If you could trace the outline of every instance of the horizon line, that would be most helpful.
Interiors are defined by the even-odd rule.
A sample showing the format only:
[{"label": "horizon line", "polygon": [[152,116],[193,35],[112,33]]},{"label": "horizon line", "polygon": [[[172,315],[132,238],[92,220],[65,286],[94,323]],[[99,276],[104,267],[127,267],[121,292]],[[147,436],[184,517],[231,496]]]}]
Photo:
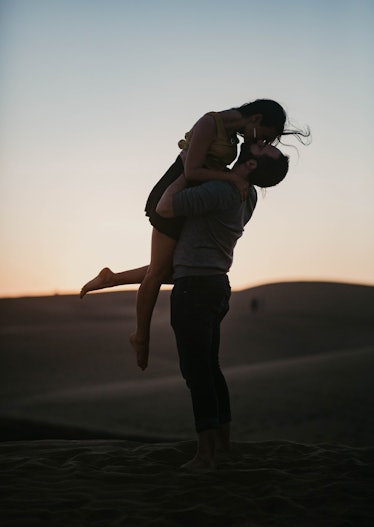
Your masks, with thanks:
[{"label": "horizon line", "polygon": [[[361,281],[342,280],[323,278],[297,278],[293,279],[277,279],[269,281],[261,281],[250,285],[239,287],[232,287],[232,292],[239,292],[264,286],[271,285],[293,283],[326,283],[370,287],[374,287],[374,280],[372,283]],[[0,300],[8,299],[38,298],[64,296],[79,296],[79,290],[73,289],[75,290],[61,290],[39,292],[29,292],[0,295]],[[103,294],[112,292],[133,292],[138,290],[138,286],[134,285],[130,285],[126,286],[123,286],[108,288],[89,293],[90,295],[97,294]],[[164,284],[160,289],[164,291],[171,290],[173,286]]]}]

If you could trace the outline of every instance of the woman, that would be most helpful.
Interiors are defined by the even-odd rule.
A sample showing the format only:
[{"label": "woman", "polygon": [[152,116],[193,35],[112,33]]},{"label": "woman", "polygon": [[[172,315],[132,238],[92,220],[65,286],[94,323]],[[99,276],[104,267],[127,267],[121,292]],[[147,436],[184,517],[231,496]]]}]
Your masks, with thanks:
[{"label": "woman", "polygon": [[270,144],[280,139],[282,135],[294,134],[298,137],[307,137],[310,133],[297,130],[285,130],[286,114],[282,106],[272,100],[260,99],[235,108],[218,112],[209,112],[199,119],[193,127],[178,144],[182,151],[173,164],[151,192],[146,205],[146,213],[153,227],[152,235],[150,264],[143,267],[114,274],[109,268],[104,268],[97,277],[87,283],[81,290],[81,298],[90,291],[120,285],[140,283],[136,304],[137,326],[136,330],[130,337],[130,342],[136,354],[138,366],[143,370],[147,367],[148,361],[151,317],[162,283],[170,283],[172,268],[173,253],[183,224],[183,218],[164,219],[159,216],[155,211],[159,199],[168,185],[183,173],[189,185],[199,183],[212,179],[228,181],[236,185],[245,200],[248,184],[246,178],[232,170],[224,169],[237,158],[238,135],[244,138],[244,143]]}]

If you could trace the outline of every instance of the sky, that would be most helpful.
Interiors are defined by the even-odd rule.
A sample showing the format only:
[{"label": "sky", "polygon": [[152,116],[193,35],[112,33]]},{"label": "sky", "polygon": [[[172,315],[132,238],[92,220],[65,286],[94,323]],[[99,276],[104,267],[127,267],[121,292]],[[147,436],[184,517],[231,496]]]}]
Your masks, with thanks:
[{"label": "sky", "polygon": [[151,227],[144,215],[144,205],[149,191],[178,155],[177,143],[203,113],[231,108],[259,98],[272,98],[283,105],[293,125],[310,127],[313,141],[308,147],[287,136],[281,149],[290,157],[290,170],[284,183],[259,196],[257,208],[236,248],[230,279],[233,290],[279,281],[314,280],[374,284],[374,173],[372,155],[374,108],[374,2],[370,0],[270,0],[262,3],[250,0],[188,0],[0,0],[0,297],[75,293],[105,265],[117,271],[145,265],[149,262]]}]

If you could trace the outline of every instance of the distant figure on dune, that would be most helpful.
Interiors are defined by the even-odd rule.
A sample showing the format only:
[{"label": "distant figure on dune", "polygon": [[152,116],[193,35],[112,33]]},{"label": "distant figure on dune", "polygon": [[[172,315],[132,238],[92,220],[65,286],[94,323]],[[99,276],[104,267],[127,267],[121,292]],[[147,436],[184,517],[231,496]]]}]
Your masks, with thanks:
[{"label": "distant figure on dune", "polygon": [[[240,136],[244,139],[243,161],[261,162],[263,165],[268,152],[266,146],[278,140],[284,135],[294,134],[299,138],[309,136],[309,131],[296,130],[285,127],[287,118],[285,111],[277,102],[266,99],[259,99],[236,108],[217,112],[209,112],[199,119],[193,127],[178,144],[181,150],[176,160],[150,193],[145,210],[153,227],[150,263],[142,267],[117,273],[113,273],[109,268],[102,269],[98,275],[83,286],[79,297],[83,298],[88,292],[110,287],[131,284],[140,284],[136,304],[137,326],[135,331],[130,337],[130,342],[136,354],[138,366],[143,370],[147,367],[148,361],[151,318],[161,285],[165,283],[172,283],[173,255],[184,224],[184,216],[165,218],[159,215],[156,210],[157,204],[165,189],[182,174],[189,186],[214,180],[227,182],[236,189],[242,200],[246,199],[248,195],[247,172],[236,165],[231,171],[226,167],[235,160]],[[251,182],[261,187],[273,186],[279,181],[264,164],[262,175],[258,171],[258,179]],[[266,172],[268,180],[263,176]]]},{"label": "distant figure on dune", "polygon": [[252,312],[252,313],[256,313],[258,310],[259,306],[259,302],[257,298],[252,298],[250,304],[250,308]]}]

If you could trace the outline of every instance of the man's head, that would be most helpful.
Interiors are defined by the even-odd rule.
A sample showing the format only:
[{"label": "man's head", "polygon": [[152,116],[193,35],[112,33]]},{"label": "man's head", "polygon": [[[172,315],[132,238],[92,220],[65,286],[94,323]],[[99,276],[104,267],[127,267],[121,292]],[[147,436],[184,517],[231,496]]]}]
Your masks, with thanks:
[{"label": "man's head", "polygon": [[242,143],[241,150],[235,168],[236,173],[243,176],[247,175],[250,183],[263,188],[274,186],[281,182],[285,177],[288,171],[289,161],[287,156],[283,155],[281,151],[272,145],[260,143]]}]

